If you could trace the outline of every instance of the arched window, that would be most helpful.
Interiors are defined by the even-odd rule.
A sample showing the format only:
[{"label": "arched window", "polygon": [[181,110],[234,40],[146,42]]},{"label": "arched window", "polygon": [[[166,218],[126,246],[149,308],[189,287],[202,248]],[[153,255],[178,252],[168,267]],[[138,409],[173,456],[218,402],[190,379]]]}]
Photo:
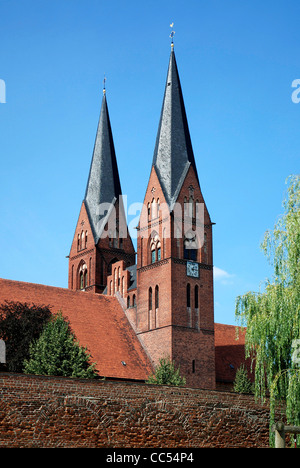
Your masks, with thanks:
[{"label": "arched window", "polygon": [[88,235],[88,231],[85,231],[85,250],[87,247]]},{"label": "arched window", "polygon": [[198,309],[199,307],[199,288],[197,284],[195,287],[195,309]]},{"label": "arched window", "polygon": [[121,231],[119,235],[119,248],[122,249],[123,249],[123,232]]},{"label": "arched window", "polygon": [[119,233],[118,229],[116,229],[113,234],[113,246],[114,248],[118,248],[119,246]]},{"label": "arched window", "polygon": [[155,308],[158,309],[159,307],[159,289],[158,284],[155,288]]},{"label": "arched window", "polygon": [[152,310],[152,287],[150,287],[149,290],[149,304],[148,309],[151,310]]},{"label": "arched window", "polygon": [[83,271],[81,271],[80,274],[80,289],[84,289],[84,278]]},{"label": "arched window", "polygon": [[142,237],[141,237],[140,245],[140,249],[141,255],[140,253],[141,268],[143,265],[143,242],[144,238]]},{"label": "arched window", "polygon": [[83,230],[82,229],[81,236],[81,249],[84,249],[85,247],[84,248],[85,244],[85,234]]},{"label": "arched window", "polygon": [[147,207],[147,211],[148,221],[150,221],[151,217],[151,210],[150,203],[148,203]]},{"label": "arched window", "polygon": [[78,234],[77,241],[77,250],[80,251],[81,250],[80,245],[81,238],[80,234]]},{"label": "arched window", "polygon": [[130,306],[130,297],[128,294],[127,299],[127,308],[131,307]]},{"label": "arched window", "polygon": [[134,294],[133,293],[132,302],[133,307],[137,306],[136,305],[136,295]]},{"label": "arched window", "polygon": [[190,295],[191,291],[190,284],[187,284],[186,293],[187,307],[189,307],[190,309],[191,305],[191,293]]},{"label": "arched window", "polygon": [[181,256],[181,252],[180,245],[181,243],[180,232],[179,228],[177,228],[176,233],[176,237],[177,253],[177,257],[180,258]]},{"label": "arched window", "polygon": [[189,206],[188,207],[187,197],[184,197],[184,215],[185,217],[188,216],[188,212]]},{"label": "arched window", "polygon": [[73,290],[74,286],[74,265],[72,265],[71,274],[71,287]]},{"label": "arched window", "polygon": [[118,281],[117,274],[117,268],[114,268],[114,292],[118,291],[117,290]]},{"label": "arched window", "polygon": [[83,261],[82,261],[79,266],[78,273],[78,288],[81,289],[85,289],[88,285],[88,271],[86,263]]},{"label": "arched window", "polygon": [[204,243],[203,247],[204,255],[204,263],[207,263],[208,262],[207,247],[207,235],[208,234],[204,233]]},{"label": "arched window", "polygon": [[151,219],[154,219],[156,217],[157,213],[157,210],[156,201],[153,197],[151,204]]},{"label": "arched window", "polygon": [[156,251],[155,244],[153,241],[151,244],[151,263],[155,263],[156,259]]},{"label": "arched window", "polygon": [[198,198],[195,203],[195,217],[198,218],[196,217],[200,216],[200,211],[199,207],[200,209],[200,204]]},{"label": "arched window", "polygon": [[160,261],[161,259],[161,244],[162,243],[158,242],[156,247],[157,255],[157,261]]},{"label": "arched window", "polygon": [[120,275],[120,267],[118,267],[118,292],[120,289],[121,278]]},{"label": "arched window", "polygon": [[193,217],[194,209],[194,201],[192,196],[190,196],[189,200],[188,215],[191,219]]},{"label": "arched window", "polygon": [[161,243],[158,234],[155,232],[153,232],[151,236],[150,243],[150,257],[151,263],[154,263],[161,260]]}]

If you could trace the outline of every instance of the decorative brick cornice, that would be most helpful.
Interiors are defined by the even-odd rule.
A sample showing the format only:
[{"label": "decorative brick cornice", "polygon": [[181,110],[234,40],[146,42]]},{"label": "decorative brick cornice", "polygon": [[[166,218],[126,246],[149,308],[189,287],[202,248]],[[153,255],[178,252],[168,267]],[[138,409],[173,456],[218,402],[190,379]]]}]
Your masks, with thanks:
[{"label": "decorative brick cornice", "polygon": [[81,250],[77,255],[70,257],[69,256],[70,261],[77,260],[75,259],[81,258],[88,254],[93,253],[94,249],[88,249],[90,250],[83,249],[85,250]]},{"label": "decorative brick cornice", "polygon": [[169,263],[170,258],[168,258],[160,261],[158,261],[154,263],[144,266],[138,269],[138,270],[141,274],[142,272],[150,270]]},{"label": "decorative brick cornice", "polygon": [[[202,263],[198,263],[200,269],[211,270],[213,270],[213,265],[206,264]],[[182,264],[186,265],[187,261],[190,261],[185,259],[172,258],[172,261],[177,264]]]}]

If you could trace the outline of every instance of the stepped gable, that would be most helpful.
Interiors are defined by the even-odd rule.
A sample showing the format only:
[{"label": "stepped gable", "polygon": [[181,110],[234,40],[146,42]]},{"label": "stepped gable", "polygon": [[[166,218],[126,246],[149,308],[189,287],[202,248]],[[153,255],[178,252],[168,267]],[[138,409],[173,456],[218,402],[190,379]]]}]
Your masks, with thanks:
[{"label": "stepped gable", "polygon": [[141,380],[146,380],[153,369],[150,362],[139,341],[129,323],[116,297],[111,297],[49,286],[9,280],[0,279],[0,304],[6,300],[24,302],[50,306],[52,313],[62,311],[63,315],[69,319],[72,329],[81,346],[87,347],[92,357],[92,361],[97,363],[96,367],[100,375],[109,378]]}]

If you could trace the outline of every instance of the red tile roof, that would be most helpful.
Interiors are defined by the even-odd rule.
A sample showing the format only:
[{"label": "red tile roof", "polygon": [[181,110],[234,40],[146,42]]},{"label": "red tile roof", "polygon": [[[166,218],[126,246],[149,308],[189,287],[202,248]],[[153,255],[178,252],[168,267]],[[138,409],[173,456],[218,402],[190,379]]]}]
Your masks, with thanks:
[{"label": "red tile roof", "polygon": [[[81,345],[87,347],[92,356],[92,361],[97,363],[96,367],[100,375],[109,378],[116,378],[140,380],[145,380],[153,370],[150,361],[142,347],[135,333],[131,327],[117,299],[113,297],[36,284],[0,279],[0,304],[6,300],[24,302],[50,306],[52,313],[60,311],[70,320],[72,330]],[[127,364],[122,365],[122,361]]]}]

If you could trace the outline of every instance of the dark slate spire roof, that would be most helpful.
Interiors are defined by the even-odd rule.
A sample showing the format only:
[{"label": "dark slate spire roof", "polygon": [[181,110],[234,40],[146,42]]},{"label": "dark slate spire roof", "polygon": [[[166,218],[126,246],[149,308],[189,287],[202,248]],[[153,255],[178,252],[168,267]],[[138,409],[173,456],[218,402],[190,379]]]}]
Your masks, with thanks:
[{"label": "dark slate spire roof", "polygon": [[100,117],[95,142],[89,176],[84,201],[89,217],[94,236],[95,242],[97,244],[107,220],[107,216],[101,215],[99,211],[99,205],[105,203],[113,205],[121,194],[121,188],[112,133],[107,104],[106,95],[104,90]]},{"label": "dark slate spire roof", "polygon": [[188,169],[192,165],[198,178],[186,114],[178,71],[173,46],[172,48],[170,58],[164,97],[159,125],[154,153],[153,162],[167,202],[171,211],[177,198]]}]

